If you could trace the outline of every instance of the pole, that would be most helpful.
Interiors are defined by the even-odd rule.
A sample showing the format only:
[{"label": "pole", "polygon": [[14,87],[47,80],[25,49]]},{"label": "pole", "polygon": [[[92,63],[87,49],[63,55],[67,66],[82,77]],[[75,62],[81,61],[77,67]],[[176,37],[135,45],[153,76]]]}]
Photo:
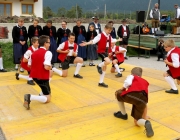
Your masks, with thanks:
[{"label": "pole", "polygon": [[106,5],[105,3],[105,8],[104,15],[104,19],[106,19]]},{"label": "pole", "polygon": [[76,5],[76,17],[78,20],[78,14],[77,7],[77,3]]},{"label": "pole", "polygon": [[160,10],[160,0],[158,0],[159,8]]},{"label": "pole", "polygon": [[151,0],[149,0],[149,2],[148,9],[146,14],[146,18],[145,23],[147,20],[150,8],[151,2]]},{"label": "pole", "polygon": [[138,58],[139,60],[140,48],[140,23],[139,26],[139,32],[138,45],[139,46],[138,53]]}]

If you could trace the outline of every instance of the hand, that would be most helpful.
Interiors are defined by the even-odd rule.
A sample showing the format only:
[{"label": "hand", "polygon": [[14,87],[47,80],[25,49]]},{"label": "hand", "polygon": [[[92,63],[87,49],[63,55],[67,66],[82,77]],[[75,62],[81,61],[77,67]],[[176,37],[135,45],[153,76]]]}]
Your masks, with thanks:
[{"label": "hand", "polygon": [[81,42],[83,43],[78,44],[83,47],[83,46],[87,46],[87,42],[83,41]]},{"label": "hand", "polygon": [[164,61],[167,65],[169,62],[166,58]]},{"label": "hand", "polygon": [[122,41],[122,38],[118,38],[117,42],[118,41]]},{"label": "hand", "polygon": [[117,51],[116,50],[115,54],[119,54],[121,52]]},{"label": "hand", "polygon": [[112,56],[112,53],[109,53],[109,56]]},{"label": "hand", "polygon": [[68,54],[70,51],[69,49],[64,52]]},{"label": "hand", "polygon": [[72,54],[75,58],[77,55],[73,50]]}]

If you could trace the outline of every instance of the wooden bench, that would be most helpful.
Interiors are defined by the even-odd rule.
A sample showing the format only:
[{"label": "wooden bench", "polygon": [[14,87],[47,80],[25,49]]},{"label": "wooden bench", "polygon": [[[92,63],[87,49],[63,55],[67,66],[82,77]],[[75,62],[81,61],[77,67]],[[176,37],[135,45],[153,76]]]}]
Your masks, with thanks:
[{"label": "wooden bench", "polygon": [[141,49],[145,50],[145,56],[146,58],[150,58],[150,50],[153,50],[153,48],[149,48],[141,46],[140,47],[135,45],[134,45],[129,44],[126,46],[134,48]]}]

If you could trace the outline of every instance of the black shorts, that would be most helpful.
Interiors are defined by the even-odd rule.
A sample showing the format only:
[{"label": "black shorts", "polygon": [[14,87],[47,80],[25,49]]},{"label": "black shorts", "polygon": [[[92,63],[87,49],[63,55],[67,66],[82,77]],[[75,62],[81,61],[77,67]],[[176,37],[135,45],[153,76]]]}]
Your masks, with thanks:
[{"label": "black shorts", "polygon": [[50,95],[51,93],[50,85],[49,84],[49,80],[42,80],[35,78],[32,79],[38,84],[41,89],[43,94],[46,95]]},{"label": "black shorts", "polygon": [[[118,63],[117,64],[119,65],[123,63],[124,62],[119,62],[117,59]],[[114,57],[113,56],[112,61],[118,58]],[[114,67],[114,64],[112,62],[112,67]]]},{"label": "black shorts", "polygon": [[102,63],[107,56],[108,58],[108,54],[106,53],[98,53],[98,56],[101,57],[102,61]]},{"label": "black shorts", "polygon": [[67,70],[69,68],[69,64],[73,64],[76,57],[72,56],[70,56],[70,57],[65,59],[64,62],[61,62],[62,68],[62,70]]},{"label": "black shorts", "polygon": [[[171,70],[167,70],[167,72],[172,78],[172,75],[170,71]],[[176,79],[180,80],[180,77],[176,77],[178,78],[173,78]]]},{"label": "black shorts", "polygon": [[120,41],[120,45],[128,45],[128,38],[122,38],[122,41]]}]

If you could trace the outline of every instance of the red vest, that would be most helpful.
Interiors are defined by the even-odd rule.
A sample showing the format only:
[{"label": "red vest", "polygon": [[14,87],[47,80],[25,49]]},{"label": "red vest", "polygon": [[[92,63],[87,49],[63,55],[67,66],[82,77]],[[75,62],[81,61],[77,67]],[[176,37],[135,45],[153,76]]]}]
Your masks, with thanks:
[{"label": "red vest", "polygon": [[[64,61],[66,58],[67,57],[67,53],[61,53],[58,55],[58,59],[62,62],[64,62]],[[69,46],[68,41],[65,41],[65,44],[63,49],[61,50],[63,51],[65,51],[69,48],[68,44]],[[74,42],[74,52],[76,52],[77,46],[76,42],[75,44]]]},{"label": "red vest", "polygon": [[[118,61],[118,62],[122,63],[120,62],[124,62],[124,54],[122,53],[117,53],[119,54],[115,54]],[[119,51],[119,46],[116,46],[115,51],[114,53],[118,51]],[[109,52],[110,54],[112,51],[112,47]],[[113,57],[113,56],[112,55],[112,57]]]},{"label": "red vest", "polygon": [[148,89],[149,83],[144,79],[138,76],[134,75],[134,78],[131,85],[127,90],[122,92],[121,95],[122,96],[127,94],[131,92],[139,92],[144,91],[147,95],[148,93]]},{"label": "red vest", "polygon": [[[174,78],[180,77],[180,67],[176,68],[168,65],[168,66],[173,78],[176,79]],[[179,63],[180,61],[180,49],[178,47],[174,47],[176,48],[172,51],[170,51],[172,52],[168,55],[167,60],[172,63],[172,61],[171,57],[172,53],[175,53],[179,55]]]},{"label": "red vest", "polygon": [[[23,62],[23,58],[24,58],[23,56],[21,63],[21,67],[26,70],[29,71],[30,71],[30,67],[28,67],[28,62]],[[27,49],[31,51],[32,54],[34,52],[33,48],[32,47],[32,46]],[[29,58],[28,57],[28,59],[29,59]]]},{"label": "red vest", "polygon": [[43,48],[41,48],[39,49],[32,54],[31,57],[32,60],[31,69],[30,77],[35,78],[37,78],[41,80],[47,80],[49,79],[49,75],[50,73],[48,69],[47,71],[44,67],[44,63],[43,65],[45,58],[45,53],[48,51]]},{"label": "red vest", "polygon": [[100,53],[105,53],[106,51],[106,46],[108,40],[109,42],[109,48],[110,50],[111,42],[111,36],[109,36],[109,41],[107,38],[102,32],[101,34],[101,38],[99,42],[98,43],[98,48],[97,52]]}]

